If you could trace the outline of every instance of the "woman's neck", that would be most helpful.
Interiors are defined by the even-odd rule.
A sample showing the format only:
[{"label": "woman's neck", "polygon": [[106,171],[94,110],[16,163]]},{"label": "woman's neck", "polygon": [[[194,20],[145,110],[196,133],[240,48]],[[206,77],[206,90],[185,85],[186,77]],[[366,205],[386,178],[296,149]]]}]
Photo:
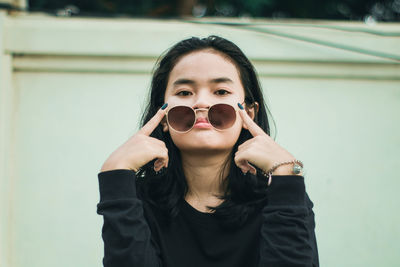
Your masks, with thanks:
[{"label": "woman's neck", "polygon": [[[221,178],[225,179],[229,171],[230,163],[230,151],[224,151],[201,153],[197,153],[181,151],[182,165],[188,186],[188,191],[185,198],[191,205],[200,210],[203,211],[207,210],[205,206],[217,206],[222,201],[216,197],[223,194],[224,190]],[[221,175],[222,167],[225,167],[222,178]],[[227,161],[229,162],[224,166]]]}]

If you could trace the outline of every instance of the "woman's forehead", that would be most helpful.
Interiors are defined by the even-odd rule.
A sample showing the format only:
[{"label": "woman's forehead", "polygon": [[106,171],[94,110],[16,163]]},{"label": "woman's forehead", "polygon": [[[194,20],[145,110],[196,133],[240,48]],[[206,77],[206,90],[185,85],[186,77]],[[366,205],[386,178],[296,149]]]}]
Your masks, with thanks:
[{"label": "woman's forehead", "polygon": [[184,79],[204,81],[210,81],[222,78],[226,78],[233,81],[235,83],[240,82],[239,73],[234,63],[225,55],[214,50],[202,50],[200,51],[196,51],[182,57],[177,63],[172,70],[169,77],[168,86],[169,87],[179,79]]}]

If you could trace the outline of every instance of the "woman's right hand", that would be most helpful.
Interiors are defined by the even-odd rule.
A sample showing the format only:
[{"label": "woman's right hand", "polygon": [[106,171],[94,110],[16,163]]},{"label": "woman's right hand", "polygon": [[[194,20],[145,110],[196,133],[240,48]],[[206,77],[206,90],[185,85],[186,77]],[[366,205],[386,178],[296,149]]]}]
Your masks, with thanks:
[{"label": "woman's right hand", "polygon": [[152,160],[157,158],[154,164],[154,170],[158,171],[163,167],[168,167],[168,150],[164,142],[158,139],[151,137],[150,135],[159,124],[165,115],[166,113],[166,108],[162,109],[160,108],[156,114],[134,135],[112,153],[104,163],[100,172],[117,169],[129,169],[136,172],[141,167]]}]

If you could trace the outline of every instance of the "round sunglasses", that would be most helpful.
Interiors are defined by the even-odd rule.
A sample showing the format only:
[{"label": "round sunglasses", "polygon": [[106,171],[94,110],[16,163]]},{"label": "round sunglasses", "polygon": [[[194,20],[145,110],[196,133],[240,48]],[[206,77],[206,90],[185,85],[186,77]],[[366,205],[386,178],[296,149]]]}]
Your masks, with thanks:
[{"label": "round sunglasses", "polygon": [[202,108],[194,109],[189,106],[185,106],[181,105],[170,108],[166,113],[167,122],[170,127],[177,132],[185,133],[191,130],[194,126],[198,117],[197,112],[203,110],[207,111],[207,119],[214,129],[221,131],[226,130],[232,127],[236,120],[236,110],[233,106],[229,104],[220,103],[212,105],[208,108]]}]

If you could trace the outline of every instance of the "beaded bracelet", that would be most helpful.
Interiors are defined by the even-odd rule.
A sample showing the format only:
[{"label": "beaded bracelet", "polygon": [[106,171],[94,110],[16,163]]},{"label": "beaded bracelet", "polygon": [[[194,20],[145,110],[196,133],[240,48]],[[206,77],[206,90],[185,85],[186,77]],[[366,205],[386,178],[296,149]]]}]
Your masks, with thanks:
[{"label": "beaded bracelet", "polygon": [[294,164],[292,171],[293,174],[298,174],[302,171],[303,165],[303,163],[299,160],[291,160],[293,161],[288,161],[279,163],[275,163],[271,169],[267,172],[262,171],[262,175],[266,177],[268,177],[268,187],[271,183],[272,179],[272,174],[279,166],[289,164]]}]

